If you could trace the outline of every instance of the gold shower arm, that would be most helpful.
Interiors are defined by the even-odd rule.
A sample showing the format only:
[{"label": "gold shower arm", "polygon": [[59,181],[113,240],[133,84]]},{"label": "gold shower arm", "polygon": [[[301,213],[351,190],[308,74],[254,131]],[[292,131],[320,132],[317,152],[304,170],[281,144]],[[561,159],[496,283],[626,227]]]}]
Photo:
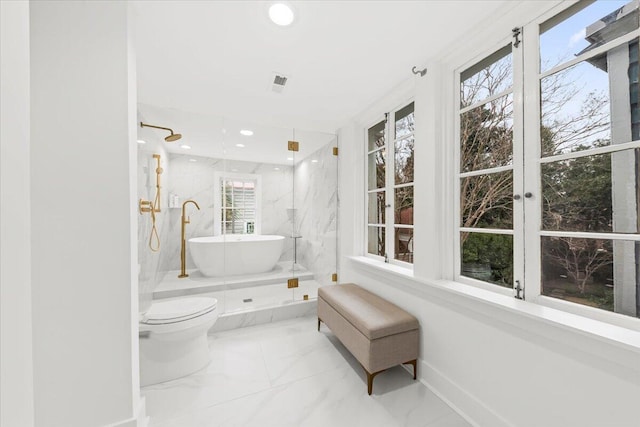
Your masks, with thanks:
[{"label": "gold shower arm", "polygon": [[142,122],[140,122],[140,126],[143,127],[148,127],[165,130],[172,132],[170,133],[172,134],[174,133],[172,129],[170,128],[157,126],[155,125],[146,124]]},{"label": "gold shower arm", "polygon": [[147,124],[140,122],[140,126],[143,127],[149,127],[157,129],[165,130],[170,132],[169,136],[165,137],[165,141],[169,142],[173,142],[178,140],[182,138],[182,134],[175,134],[173,130],[170,128],[153,125]]}]

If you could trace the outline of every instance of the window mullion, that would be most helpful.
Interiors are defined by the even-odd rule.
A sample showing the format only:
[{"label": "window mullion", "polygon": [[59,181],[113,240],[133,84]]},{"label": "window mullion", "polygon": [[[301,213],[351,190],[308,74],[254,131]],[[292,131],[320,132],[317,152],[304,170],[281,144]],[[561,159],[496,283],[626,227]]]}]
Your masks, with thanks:
[{"label": "window mullion", "polygon": [[386,155],[386,175],[385,179],[386,193],[386,213],[385,217],[386,239],[386,260],[393,260],[395,252],[395,232],[394,228],[395,198],[394,192],[395,150],[395,136],[392,128],[395,121],[395,112],[390,112],[387,116],[385,128],[386,136],[385,135]]},{"label": "window mullion", "polygon": [[[524,125],[525,121],[524,108],[524,90],[525,86],[524,65],[524,51],[528,47],[524,40],[517,47],[514,42],[512,51],[513,57],[513,112],[514,116],[513,133],[513,191],[514,197],[513,206],[513,280],[514,296],[523,298],[523,293],[518,289],[518,285],[525,286],[525,259],[524,226],[525,222],[524,209],[528,200],[523,197],[525,184],[524,177]],[[524,28],[520,36],[524,39]]]},{"label": "window mullion", "polygon": [[527,119],[523,122],[523,132],[524,143],[523,154],[524,166],[522,194],[530,191],[534,196],[530,198],[522,198],[524,221],[523,234],[521,238],[525,257],[522,261],[524,268],[525,297],[529,302],[538,300],[541,290],[541,264],[540,231],[542,202],[541,193],[541,169],[538,162],[540,158],[540,124],[541,120],[540,103],[540,82],[538,70],[540,66],[539,41],[539,26],[534,23],[523,28],[523,92],[524,96],[523,109],[524,115]]},{"label": "window mullion", "polygon": [[[388,145],[387,140],[385,119],[380,118],[365,131],[365,148],[366,152],[364,169],[365,173],[365,178],[364,217],[365,254],[381,261],[384,260],[382,249],[386,252],[387,239],[385,234],[384,242],[380,242],[378,233],[386,231],[386,221],[379,221],[379,216],[377,211],[375,223],[370,221],[371,214],[370,209],[378,209],[378,203],[377,199],[371,206],[371,197],[380,194],[384,195],[386,205],[387,191],[387,159],[388,155],[386,150]],[[379,152],[382,157],[382,164],[384,171],[382,186],[378,185],[378,163],[376,157]],[[384,145],[377,147],[377,140],[375,143],[376,148],[370,149],[372,142],[379,139],[378,131],[381,125],[385,126],[383,130]],[[383,205],[385,217],[386,219],[387,210]]]}]

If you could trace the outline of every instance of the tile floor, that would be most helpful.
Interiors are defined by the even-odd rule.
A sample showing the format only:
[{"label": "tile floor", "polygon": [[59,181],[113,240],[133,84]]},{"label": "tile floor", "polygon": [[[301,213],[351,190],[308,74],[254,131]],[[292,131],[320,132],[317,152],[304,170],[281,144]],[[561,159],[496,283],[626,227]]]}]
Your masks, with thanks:
[{"label": "tile floor", "polygon": [[188,377],[141,389],[146,398],[147,414],[151,416],[150,427],[225,427],[229,426],[292,427],[306,426],[331,427],[379,426],[384,427],[404,426],[427,427],[471,427],[468,423],[409,373],[401,367],[393,368],[375,378],[373,396],[367,396],[365,374],[358,363],[324,325],[316,332],[316,317],[305,317],[217,333],[209,337],[212,360],[208,367]]}]

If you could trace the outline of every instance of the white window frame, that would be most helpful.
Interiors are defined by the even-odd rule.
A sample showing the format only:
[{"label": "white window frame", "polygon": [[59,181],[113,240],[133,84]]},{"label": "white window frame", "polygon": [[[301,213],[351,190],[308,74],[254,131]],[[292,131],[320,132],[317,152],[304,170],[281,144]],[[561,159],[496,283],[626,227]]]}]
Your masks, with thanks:
[{"label": "white window frame", "polygon": [[521,251],[516,248],[516,240],[524,235],[522,205],[514,201],[513,208],[513,230],[484,228],[463,228],[460,224],[461,213],[460,198],[460,178],[472,176],[483,171],[475,171],[464,173],[460,172],[460,117],[463,111],[468,111],[485,104],[493,99],[511,94],[513,98],[513,128],[512,155],[514,160],[511,166],[496,167],[485,171],[501,172],[506,171],[512,171],[514,193],[523,176],[523,165],[515,162],[518,156],[522,157],[522,140],[523,136],[521,131],[523,119],[522,98],[516,89],[522,80],[522,65],[521,50],[512,47],[513,79],[511,89],[486,99],[469,107],[460,108],[461,100],[460,94],[461,74],[466,70],[508,45],[512,43],[512,36],[502,38],[499,42],[456,69],[454,85],[455,89],[454,104],[454,141],[453,168],[455,177],[454,182],[454,265],[453,277],[455,281],[475,286],[505,295],[515,295],[515,290],[498,285],[461,275],[461,253],[460,236],[463,231],[483,233],[511,235],[513,239],[514,259],[513,269],[514,281],[523,274],[524,265],[516,262],[516,257]]},{"label": "white window frame", "polygon": [[261,201],[262,179],[261,175],[255,174],[249,174],[230,172],[215,172],[214,177],[215,182],[214,189],[214,235],[222,235],[222,211],[223,207],[221,202],[222,192],[222,186],[225,179],[249,181],[255,181],[256,185],[255,191],[256,209],[256,217],[254,227],[254,234],[259,235],[261,234]]},{"label": "white window frame", "polygon": [[[602,233],[581,233],[543,231],[540,226],[542,219],[538,196],[541,192],[540,167],[542,163],[550,162],[550,158],[541,158],[539,145],[540,107],[540,78],[571,66],[592,56],[639,37],[640,30],[636,30],[598,48],[544,72],[539,72],[539,28],[541,24],[571,8],[574,4],[562,4],[547,11],[525,25],[520,36],[522,43],[519,48],[513,48],[513,107],[514,111],[513,146],[513,191],[522,197],[513,204],[513,257],[514,281],[519,279],[525,287],[524,293],[526,301],[635,330],[640,330],[640,319],[625,315],[541,295],[541,236],[561,234],[596,238],[640,241],[640,234]],[[453,199],[451,203],[454,215],[454,220],[450,235],[454,242],[452,274],[455,281],[485,289],[501,294],[515,296],[515,290],[467,277],[461,275],[461,260],[460,231],[460,214],[460,77],[462,72],[485,58],[505,45],[508,40],[513,40],[510,36],[454,69],[454,102],[452,106],[454,143],[450,149],[453,175]],[[586,155],[615,152],[621,149],[640,148],[640,140],[628,143],[585,151]],[[524,192],[532,192],[534,196],[530,199],[523,198]],[[527,261],[525,270],[525,252]],[[555,161],[559,156],[552,156]]]},{"label": "white window frame", "polygon": [[[640,330],[640,319],[625,315],[542,295],[541,290],[541,236],[560,235],[567,236],[571,235],[614,240],[618,239],[640,241],[640,234],[602,233],[582,233],[543,231],[539,225],[542,221],[541,212],[537,203],[529,203],[524,206],[527,219],[525,232],[528,237],[523,246],[528,258],[537,259],[537,268],[528,268],[525,275],[525,283],[532,283],[525,289],[526,300],[544,306],[553,308],[632,329]],[[540,25],[557,15],[569,12],[571,5],[560,10],[551,10],[535,19],[523,28],[523,42],[528,48],[524,50],[524,70],[536,70],[524,74],[525,102],[524,106],[527,117],[532,117],[524,125],[525,137],[527,141],[539,141],[540,107],[540,78],[567,68],[599,53],[608,51],[614,46],[619,46],[633,39],[640,37],[640,29],[629,33],[588,52],[543,72],[539,71],[539,31]],[[525,190],[533,193],[532,201],[537,200],[536,196],[541,194],[541,181],[539,173],[541,164],[559,160],[562,156],[552,156],[541,158],[539,143],[525,145],[524,159],[535,159],[525,162]],[[606,147],[586,150],[581,152],[581,156],[614,152],[624,148],[640,148],[640,140],[624,144],[612,144]]]},{"label": "white window frame", "polygon": [[[385,201],[388,206],[388,175],[387,171],[389,167],[389,163],[385,159],[385,186],[383,190],[379,189],[369,190],[368,186],[369,172],[369,155],[376,151],[384,151],[388,159],[388,127],[385,123],[385,145],[381,148],[373,150],[368,150],[369,137],[368,130],[381,122],[387,120],[384,115],[377,117],[374,121],[370,122],[365,128],[364,133],[364,220],[364,255],[382,262],[388,261],[385,257],[375,254],[369,253],[368,249],[369,237],[369,227],[381,225],[379,224],[369,223],[369,204],[368,199],[370,194],[382,191],[385,195]],[[385,223],[380,228],[385,229],[385,248],[388,255],[389,250],[388,245],[388,215],[385,211]]]},{"label": "white window frame", "polygon": [[[408,269],[413,269],[413,263],[403,261],[395,259],[395,188],[410,186],[414,188],[414,225],[404,225],[398,228],[409,228],[414,230],[414,240],[415,238],[415,170],[414,172],[414,182],[395,185],[395,114],[412,103],[414,103],[414,121],[415,119],[415,100],[413,96],[393,108],[385,115],[378,115],[375,120],[369,121],[364,130],[364,222],[364,255],[379,261],[399,266]],[[385,245],[386,257],[369,253],[368,246],[369,226],[380,225],[369,223],[368,200],[369,194],[378,192],[380,189],[368,190],[368,164],[369,154],[379,150],[384,150],[386,154],[385,163],[385,185],[384,189],[386,206],[385,223],[382,227],[385,231]],[[383,121],[385,121],[385,144],[382,149],[368,150],[368,130]],[[414,138],[414,152],[416,142],[415,131],[398,139]],[[414,253],[414,263],[416,258]]]}]

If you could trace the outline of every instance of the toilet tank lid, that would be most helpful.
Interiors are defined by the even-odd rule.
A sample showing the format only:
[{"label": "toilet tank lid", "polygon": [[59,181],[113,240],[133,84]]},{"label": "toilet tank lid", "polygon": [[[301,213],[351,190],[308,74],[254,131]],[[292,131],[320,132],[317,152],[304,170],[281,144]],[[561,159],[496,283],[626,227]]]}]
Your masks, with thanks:
[{"label": "toilet tank lid", "polygon": [[215,298],[205,297],[190,297],[158,302],[153,302],[149,310],[145,313],[143,322],[152,321],[173,320],[191,318],[199,314],[208,312],[216,308],[217,301]]}]

